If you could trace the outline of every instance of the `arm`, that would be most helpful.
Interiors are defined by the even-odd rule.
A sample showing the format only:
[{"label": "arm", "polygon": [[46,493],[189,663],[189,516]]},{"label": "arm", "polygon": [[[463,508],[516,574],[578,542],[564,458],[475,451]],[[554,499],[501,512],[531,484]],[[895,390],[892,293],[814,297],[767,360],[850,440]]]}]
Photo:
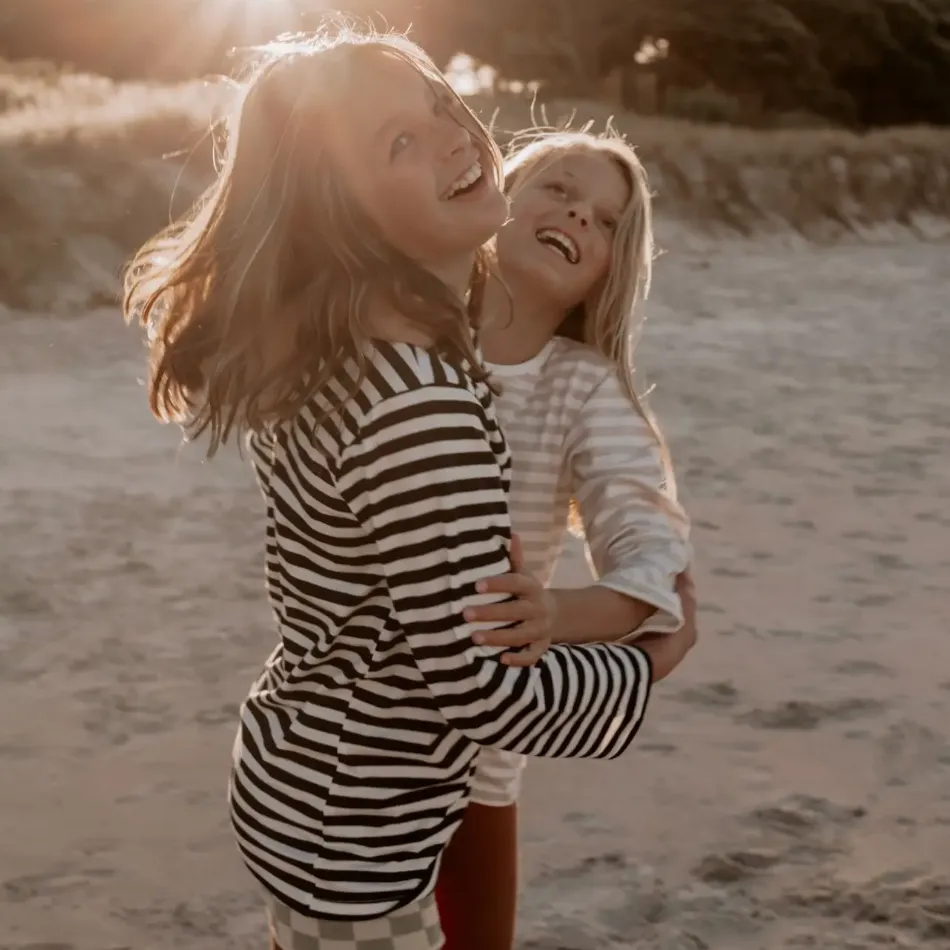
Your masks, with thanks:
[{"label": "arm", "polygon": [[633,631],[640,631],[644,624],[657,614],[657,607],[630,595],[619,593],[599,583],[595,583],[585,587],[556,589],[550,591],[554,598],[554,643],[572,643],[607,642],[627,636]]},{"label": "arm", "polygon": [[660,447],[613,373],[608,373],[587,399],[567,439],[567,456],[572,478],[572,487],[584,528],[588,550],[598,581],[584,589],[556,591],[559,642],[584,642],[615,639],[636,632],[673,632],[683,624],[682,608],[675,590],[676,577],[688,567],[692,554],[688,538],[688,521],[682,509],[666,492]]},{"label": "arm", "polygon": [[498,662],[501,648],[476,645],[472,638],[475,626],[464,621],[464,610],[486,600],[475,593],[475,583],[508,570],[510,527],[505,487],[479,403],[466,388],[434,385],[388,398],[375,406],[353,445],[343,453],[337,475],[338,489],[375,544],[395,612],[416,665],[444,718],[475,742],[525,754],[561,757],[614,757],[625,750],[643,718],[650,687],[650,661],[642,649],[616,645],[563,646],[551,649],[534,668],[514,668]]}]

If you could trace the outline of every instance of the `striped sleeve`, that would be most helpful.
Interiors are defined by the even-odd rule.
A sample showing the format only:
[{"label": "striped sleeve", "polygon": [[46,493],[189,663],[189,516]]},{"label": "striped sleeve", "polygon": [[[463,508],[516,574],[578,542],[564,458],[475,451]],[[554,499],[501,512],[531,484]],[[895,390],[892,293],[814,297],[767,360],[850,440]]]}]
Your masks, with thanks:
[{"label": "striped sleeve", "polygon": [[585,532],[590,559],[602,586],[655,607],[658,611],[635,632],[673,632],[683,625],[682,607],[675,591],[676,576],[687,569],[692,558],[688,520],[681,506],[666,491],[660,448],[648,426],[632,404],[613,371],[609,372],[591,392],[566,439],[573,491]]},{"label": "striped sleeve", "polygon": [[432,385],[389,397],[375,406],[354,444],[345,451],[338,468],[337,484],[343,498],[375,543],[398,623],[402,627],[415,663],[444,718],[473,741],[509,751],[551,757],[614,757],[624,751],[643,720],[652,674],[646,653],[634,647],[604,644],[553,647],[534,668],[515,668],[498,662],[499,649],[476,646],[462,611],[480,601],[474,587],[478,580],[509,571],[510,526],[506,493],[499,461],[492,448],[481,405],[467,388]]}]

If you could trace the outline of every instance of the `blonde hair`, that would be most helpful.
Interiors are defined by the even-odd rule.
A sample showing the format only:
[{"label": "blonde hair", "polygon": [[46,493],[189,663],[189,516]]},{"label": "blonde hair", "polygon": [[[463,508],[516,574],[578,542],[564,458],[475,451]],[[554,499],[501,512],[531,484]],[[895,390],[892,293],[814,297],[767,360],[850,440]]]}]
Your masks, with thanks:
[{"label": "blonde hair", "polygon": [[485,170],[501,185],[501,155],[489,134],[423,51],[400,35],[359,32],[345,26],[306,37],[291,37],[259,50],[263,57],[243,84],[226,126],[226,144],[217,177],[187,216],[159,233],[134,256],[125,277],[124,316],[149,328],[149,404],[160,420],[180,422],[189,438],[210,432],[209,457],[236,429],[239,434],[292,418],[348,359],[354,361],[358,373],[347,393],[324,392],[335,411],[355,393],[365,373],[370,306],[376,301],[390,305],[413,326],[469,363],[476,378],[488,376],[476,357],[470,329],[480,311],[489,264],[487,248],[478,250],[467,304],[443,282],[385,241],[371,218],[349,195],[344,176],[323,147],[334,122],[344,118],[331,112],[333,99],[344,96],[347,84],[368,82],[360,70],[372,58],[388,53],[412,67],[443,95],[456,121],[468,130],[490,163]]},{"label": "blonde hair", "polygon": [[568,155],[580,153],[604,155],[617,165],[628,185],[630,197],[617,222],[613,239],[611,261],[605,281],[593,290],[589,298],[565,315],[556,334],[590,345],[612,363],[635,411],[642,417],[658,445],[664,470],[666,498],[676,499],[676,487],[666,439],[635,384],[635,357],[641,322],[641,309],[651,286],[654,249],[651,195],[646,173],[633,148],[609,126],[606,132],[598,135],[588,129],[555,131],[536,130],[522,133],[512,141],[504,166],[504,190],[513,199],[528,182]]}]

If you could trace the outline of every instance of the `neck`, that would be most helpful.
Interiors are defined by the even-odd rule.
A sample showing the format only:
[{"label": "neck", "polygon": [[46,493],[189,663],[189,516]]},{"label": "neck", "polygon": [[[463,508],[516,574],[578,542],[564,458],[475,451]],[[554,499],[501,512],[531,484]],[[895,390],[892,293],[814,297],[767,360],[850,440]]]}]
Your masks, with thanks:
[{"label": "neck", "polygon": [[[409,319],[400,313],[396,313],[387,306],[375,310],[370,322],[370,331],[373,336],[392,342],[402,342],[424,347],[432,346],[433,340],[424,330],[412,325]],[[474,254],[466,258],[444,265],[426,267],[429,271],[445,283],[464,300],[468,292],[474,263]]]},{"label": "neck", "polygon": [[553,337],[564,316],[563,310],[542,299],[516,274],[504,275],[504,285],[494,279],[487,287],[485,305],[485,320],[480,336],[481,347],[486,361],[498,364],[516,364],[524,362],[538,354]]},{"label": "neck", "polygon": [[427,269],[454,291],[464,300],[469,290],[476,255],[472,254],[458,260],[428,267]]}]

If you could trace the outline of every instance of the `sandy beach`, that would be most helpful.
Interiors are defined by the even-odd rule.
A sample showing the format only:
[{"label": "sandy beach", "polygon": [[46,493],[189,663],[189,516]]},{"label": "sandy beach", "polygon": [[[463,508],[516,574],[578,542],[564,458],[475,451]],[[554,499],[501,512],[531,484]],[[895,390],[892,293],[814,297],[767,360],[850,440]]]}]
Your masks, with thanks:
[{"label": "sandy beach", "polygon": [[[821,247],[792,241],[717,241],[666,225],[642,357],[695,526],[702,640],[685,666],[656,690],[648,723],[631,752],[615,763],[532,762],[523,801],[522,950],[859,950],[950,946],[950,405],[944,374],[950,361],[946,268],[950,245],[881,234],[875,241]],[[249,471],[232,451],[208,464],[147,415],[142,344],[112,308],[48,318],[0,310],[0,950],[263,950],[263,916],[226,826],[225,783],[237,708],[275,637],[263,591],[261,508]],[[586,567],[575,543],[560,568],[566,583],[582,583]]]}]

